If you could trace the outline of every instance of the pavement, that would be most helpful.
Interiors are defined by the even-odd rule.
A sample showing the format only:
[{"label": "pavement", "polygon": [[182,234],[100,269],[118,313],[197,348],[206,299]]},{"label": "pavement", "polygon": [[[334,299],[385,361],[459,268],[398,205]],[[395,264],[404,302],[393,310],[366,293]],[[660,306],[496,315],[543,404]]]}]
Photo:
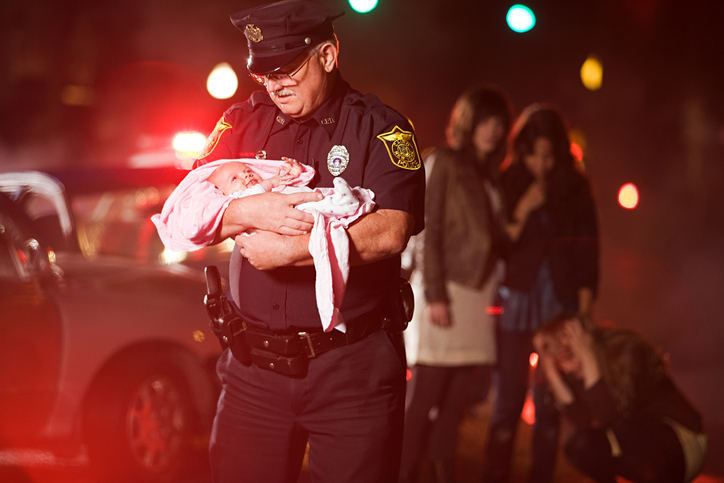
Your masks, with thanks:
[{"label": "pavement", "polygon": [[[456,469],[457,483],[481,483],[484,468],[483,455],[492,404],[488,401],[477,405],[461,422],[457,452]],[[511,483],[527,483],[527,474],[530,463],[530,446],[533,427],[521,419],[519,424],[512,465]],[[709,457],[703,473],[693,483],[724,483],[724,455],[721,444],[724,440],[724,430],[714,434],[709,434],[710,448]],[[564,483],[592,482],[568,464],[560,450],[553,482]],[[417,483],[433,483],[427,463],[423,462]],[[300,479],[299,483],[309,483],[310,479]],[[620,479],[618,483],[625,483],[626,480]],[[568,429],[564,425],[563,434]],[[712,438],[716,444],[716,448],[712,444]]]},{"label": "pavement", "polygon": [[[104,483],[93,479],[89,472],[87,456],[83,454],[70,458],[59,458],[46,451],[21,449],[0,449],[0,483]],[[484,468],[483,463],[483,455],[492,403],[488,401],[476,405],[460,423],[456,466],[458,483],[481,483]],[[708,428],[710,446],[709,457],[703,473],[696,479],[694,483],[724,483],[724,426]],[[530,465],[530,444],[532,427],[522,419],[519,424],[512,467],[512,478],[510,483],[525,483],[528,469]],[[568,464],[560,452],[554,482],[559,483],[575,483],[592,481],[584,477]],[[192,471],[184,475],[184,479],[172,483],[211,483],[207,462],[201,462]],[[423,461],[418,483],[433,483],[430,477],[429,465]],[[305,465],[297,483],[312,483]],[[624,479],[618,483],[626,483]]]}]

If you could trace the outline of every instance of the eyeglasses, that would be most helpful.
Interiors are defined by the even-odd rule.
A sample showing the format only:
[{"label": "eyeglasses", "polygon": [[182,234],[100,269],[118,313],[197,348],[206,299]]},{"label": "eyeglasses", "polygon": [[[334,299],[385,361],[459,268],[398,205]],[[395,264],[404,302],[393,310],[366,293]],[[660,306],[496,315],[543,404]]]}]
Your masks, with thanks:
[{"label": "eyeglasses", "polygon": [[273,80],[278,83],[281,83],[285,81],[291,81],[293,77],[303,69],[307,64],[311,60],[312,56],[308,56],[304,63],[301,64],[301,66],[291,73],[274,73],[263,75],[252,73],[250,73],[251,78],[256,82],[261,85],[266,85],[269,80]]}]

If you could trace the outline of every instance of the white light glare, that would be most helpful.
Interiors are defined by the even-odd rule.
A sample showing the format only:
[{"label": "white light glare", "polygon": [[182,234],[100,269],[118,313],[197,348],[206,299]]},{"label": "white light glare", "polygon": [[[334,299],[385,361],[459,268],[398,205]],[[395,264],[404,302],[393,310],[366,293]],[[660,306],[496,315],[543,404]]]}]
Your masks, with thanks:
[{"label": "white light glare", "polygon": [[235,94],[238,87],[238,79],[234,71],[228,63],[221,63],[214,67],[207,80],[207,90],[214,98],[221,99],[227,99],[231,97]]}]

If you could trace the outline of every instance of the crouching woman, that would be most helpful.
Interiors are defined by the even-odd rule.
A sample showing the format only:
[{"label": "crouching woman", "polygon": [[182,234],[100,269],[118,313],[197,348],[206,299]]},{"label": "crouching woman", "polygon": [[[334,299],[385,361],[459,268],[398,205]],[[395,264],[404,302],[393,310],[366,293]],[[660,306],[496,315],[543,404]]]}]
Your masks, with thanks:
[{"label": "crouching woman", "polygon": [[560,410],[574,425],[576,429],[565,445],[565,453],[572,465],[599,483],[614,483],[617,475],[635,483],[688,483],[701,471],[707,451],[706,437],[703,433],[701,416],[680,392],[667,374],[661,357],[651,344],[630,330],[607,328],[587,329],[577,316],[563,314],[538,329],[532,342],[539,355],[539,362]]}]

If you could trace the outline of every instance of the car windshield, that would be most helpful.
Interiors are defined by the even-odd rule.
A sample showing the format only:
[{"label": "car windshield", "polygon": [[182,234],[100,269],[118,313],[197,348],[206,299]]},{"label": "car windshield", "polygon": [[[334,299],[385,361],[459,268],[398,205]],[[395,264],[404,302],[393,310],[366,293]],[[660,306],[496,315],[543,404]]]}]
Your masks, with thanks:
[{"label": "car windshield", "polygon": [[176,252],[166,249],[159,238],[155,225],[150,220],[151,216],[161,212],[164,203],[174,188],[174,183],[123,189],[112,189],[71,195],[71,207],[75,220],[79,244],[84,254],[92,258],[100,256],[113,256],[145,263],[175,264],[180,263],[197,268],[212,263],[227,263],[234,242],[231,241],[192,252]]},{"label": "car windshield", "polygon": [[[50,174],[63,184],[72,212],[79,249],[89,258],[112,257],[148,264],[180,264],[199,269],[211,264],[217,265],[221,268],[227,265],[233,242],[231,241],[192,252],[174,252],[164,247],[150,218],[156,213],[160,213],[164,203],[175,187],[186,174],[185,170],[164,169],[105,169],[55,172]],[[38,206],[35,211],[42,213],[44,207]]]}]

